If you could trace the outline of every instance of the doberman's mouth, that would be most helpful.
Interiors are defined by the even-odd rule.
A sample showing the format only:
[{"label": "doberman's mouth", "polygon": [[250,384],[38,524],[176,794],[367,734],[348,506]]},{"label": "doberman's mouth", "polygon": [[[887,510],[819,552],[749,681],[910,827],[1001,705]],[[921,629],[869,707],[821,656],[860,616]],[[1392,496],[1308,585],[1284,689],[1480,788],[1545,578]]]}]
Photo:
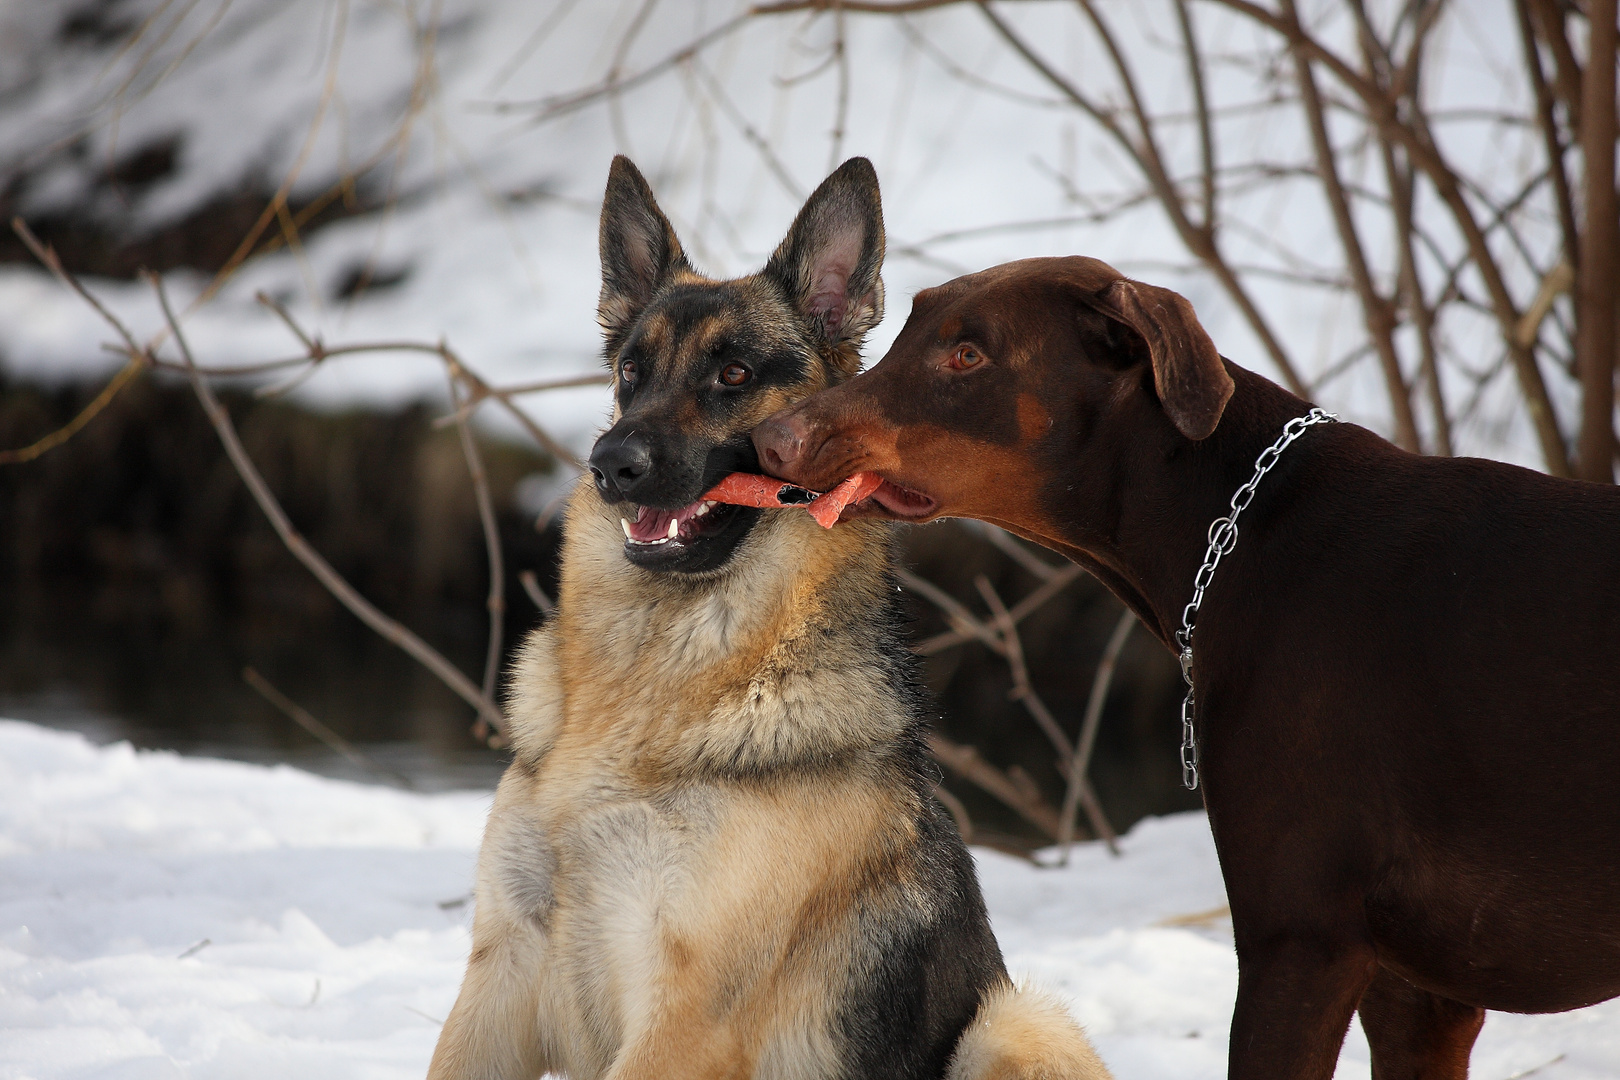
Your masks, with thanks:
[{"label": "doberman's mouth", "polygon": [[843,520],[860,516],[886,516],[901,520],[915,520],[929,517],[938,507],[938,501],[931,496],[886,480],[867,498],[845,510]]}]

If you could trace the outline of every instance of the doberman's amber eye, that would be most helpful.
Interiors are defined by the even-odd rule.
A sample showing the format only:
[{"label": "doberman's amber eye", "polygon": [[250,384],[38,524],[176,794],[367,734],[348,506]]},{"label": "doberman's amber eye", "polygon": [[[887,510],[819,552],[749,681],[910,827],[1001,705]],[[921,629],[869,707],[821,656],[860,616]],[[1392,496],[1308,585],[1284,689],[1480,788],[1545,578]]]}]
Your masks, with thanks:
[{"label": "doberman's amber eye", "polygon": [[980,364],[984,359],[983,355],[977,350],[971,346],[964,345],[957,348],[951,355],[947,361],[947,366],[954,370],[964,370]]},{"label": "doberman's amber eye", "polygon": [[620,366],[620,374],[622,381],[628,385],[633,385],[637,380],[639,373],[637,364],[631,360],[623,360]]},{"label": "doberman's amber eye", "polygon": [[720,376],[721,381],[727,386],[740,386],[748,382],[753,373],[746,366],[736,363],[728,363],[721,369]]}]

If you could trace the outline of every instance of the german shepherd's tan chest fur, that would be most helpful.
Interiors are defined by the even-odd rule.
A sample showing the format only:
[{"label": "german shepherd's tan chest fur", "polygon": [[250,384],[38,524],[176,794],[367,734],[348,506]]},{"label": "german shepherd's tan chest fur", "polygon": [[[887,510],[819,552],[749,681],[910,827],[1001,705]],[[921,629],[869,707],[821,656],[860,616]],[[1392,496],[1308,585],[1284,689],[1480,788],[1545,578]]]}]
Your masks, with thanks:
[{"label": "german shepherd's tan chest fur", "polygon": [[[838,1003],[828,991],[847,985],[856,896],[886,890],[898,906],[917,903],[905,860],[919,808],[882,750],[908,712],[875,655],[875,630],[850,614],[882,607],[887,540],[883,527],[859,526],[824,534],[803,514],[774,514],[745,542],[775,548],[770,559],[747,559],[751,579],[717,589],[659,588],[623,569],[616,517],[583,489],[572,502],[559,619],[530,638],[514,676],[511,708],[516,762],[499,787],[479,867],[473,967],[483,978],[531,978],[539,1031],[547,1032],[546,1066],[580,1078],[604,1075],[622,1047],[655,1038],[662,1059],[675,1032],[684,1058],[734,1062],[739,1075],[795,1075],[788,1062],[823,1059],[819,1075],[836,1075],[835,1046],[819,1047]],[[521,972],[510,971],[512,938],[522,941]],[[873,728],[881,717],[896,717],[896,729]],[[775,1056],[784,1068],[759,1070]]]}]

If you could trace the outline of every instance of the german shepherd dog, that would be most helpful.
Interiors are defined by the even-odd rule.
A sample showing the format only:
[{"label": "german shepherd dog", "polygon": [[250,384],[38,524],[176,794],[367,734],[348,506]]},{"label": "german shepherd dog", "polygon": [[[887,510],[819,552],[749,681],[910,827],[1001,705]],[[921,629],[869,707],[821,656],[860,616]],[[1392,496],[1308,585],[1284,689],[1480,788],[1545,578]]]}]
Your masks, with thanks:
[{"label": "german shepherd dog", "polygon": [[528,639],[510,677],[512,763],[497,790],[479,861],[472,949],[463,986],[432,1057],[431,1080],[528,1080],[546,1072],[584,1078],[1107,1078],[1107,1072],[1060,1003],[1009,983],[969,857],[951,818],[934,798],[911,662],[899,636],[889,524],[868,521],[824,531],[803,511],[713,504],[701,496],[731,471],[758,471],[749,431],[771,413],[855,373],[863,336],[881,318],[884,237],[876,175],[866,159],[849,160],[813,193],[762,272],[722,282],[695,273],[642,175],[621,156],[609,173],[600,231],[605,358],[616,379],[614,421],[590,455],[595,485],[580,485],[568,507],[558,614]]}]

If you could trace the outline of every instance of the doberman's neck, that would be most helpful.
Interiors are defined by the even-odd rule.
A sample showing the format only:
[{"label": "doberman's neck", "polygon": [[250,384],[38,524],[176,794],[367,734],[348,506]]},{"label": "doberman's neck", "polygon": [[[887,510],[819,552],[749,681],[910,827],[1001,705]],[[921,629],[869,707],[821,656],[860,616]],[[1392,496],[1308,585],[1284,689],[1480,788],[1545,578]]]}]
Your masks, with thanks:
[{"label": "doberman's neck", "polygon": [[1088,569],[1137,613],[1147,627],[1172,651],[1185,606],[1191,598],[1194,578],[1207,550],[1209,523],[1230,512],[1230,500],[1237,489],[1251,478],[1258,454],[1279,437],[1287,421],[1308,411],[1309,405],[1267,379],[1227,363],[1236,386],[1215,432],[1202,442],[1191,443],[1174,430],[1153,403],[1154,416],[1131,417],[1126,432],[1091,434],[1075,459],[1087,475],[1066,488],[1076,494],[1054,512],[1056,535],[1027,535]]}]

